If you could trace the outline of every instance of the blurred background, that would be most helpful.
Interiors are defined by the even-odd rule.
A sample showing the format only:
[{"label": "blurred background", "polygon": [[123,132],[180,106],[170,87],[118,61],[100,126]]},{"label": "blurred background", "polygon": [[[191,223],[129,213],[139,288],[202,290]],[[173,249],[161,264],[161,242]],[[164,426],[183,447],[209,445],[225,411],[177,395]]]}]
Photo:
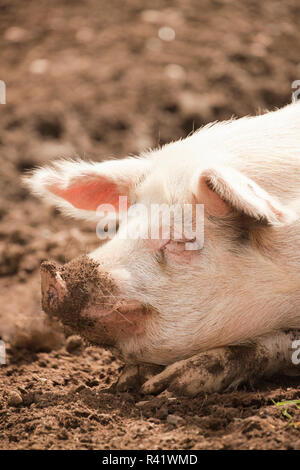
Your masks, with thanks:
[{"label": "blurred background", "polygon": [[[50,258],[63,262],[98,245],[94,227],[81,226],[64,218],[55,210],[47,208],[28,193],[21,183],[20,176],[31,167],[48,163],[54,158],[79,156],[99,161],[111,157],[123,157],[183,137],[209,121],[256,113],[284,105],[291,101],[291,83],[300,77],[300,5],[298,0],[273,1],[248,0],[244,2],[236,0],[128,0],[124,3],[120,0],[66,0],[38,1],[0,0],[0,79],[6,83],[6,104],[0,104],[0,296],[7,307],[0,314],[14,319],[33,315],[35,328],[39,308],[38,270],[41,259]],[[4,337],[7,321],[1,320],[0,333]]]}]

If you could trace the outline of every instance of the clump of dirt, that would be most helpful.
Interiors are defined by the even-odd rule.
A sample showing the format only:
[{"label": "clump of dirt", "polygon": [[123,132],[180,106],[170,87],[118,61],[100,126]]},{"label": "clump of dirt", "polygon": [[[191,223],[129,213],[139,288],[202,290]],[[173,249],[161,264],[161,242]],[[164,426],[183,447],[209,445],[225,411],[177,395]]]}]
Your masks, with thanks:
[{"label": "clump of dirt", "polygon": [[[176,449],[272,449],[300,449],[299,411],[293,404],[286,405],[291,419],[274,402],[299,399],[299,379],[274,378],[236,392],[177,399],[165,393],[158,397],[142,396],[137,393],[115,393],[113,386],[123,365],[108,351],[68,340],[67,345],[60,325],[42,312],[39,268],[41,262],[50,259],[61,265],[99,246],[94,225],[66,219],[34,198],[21,183],[21,176],[36,165],[46,164],[59,157],[82,157],[99,161],[111,157],[123,157],[185,136],[195,128],[214,120],[253,114],[265,109],[279,107],[291,101],[292,81],[299,79],[300,10],[297,0],[281,2],[252,0],[248,2],[203,0],[200,10],[198,1],[138,0],[121,1],[87,0],[83,2],[27,1],[25,10],[20,0],[2,0],[0,7],[1,65],[0,80],[6,81],[6,105],[0,104],[0,334],[6,345],[7,365],[0,365],[0,447],[6,449],[153,448]],[[165,25],[172,34],[165,38]]]}]

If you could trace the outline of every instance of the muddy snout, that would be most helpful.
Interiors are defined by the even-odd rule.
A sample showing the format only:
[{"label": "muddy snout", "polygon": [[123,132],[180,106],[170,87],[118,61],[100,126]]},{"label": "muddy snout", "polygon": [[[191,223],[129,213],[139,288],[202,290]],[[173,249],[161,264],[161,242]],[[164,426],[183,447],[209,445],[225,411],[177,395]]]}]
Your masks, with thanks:
[{"label": "muddy snout", "polygon": [[100,265],[90,259],[86,256],[81,256],[62,266],[50,261],[42,262],[41,270],[42,309],[49,315],[58,317],[63,323],[69,326],[73,326],[77,330],[83,327],[83,313],[87,322],[89,320],[88,315],[89,310],[99,309],[103,310],[108,298],[112,295],[115,290],[113,284],[109,279],[107,275],[101,273]]},{"label": "muddy snout", "polygon": [[148,308],[136,301],[123,300],[115,283],[99,263],[93,261],[85,255],[73,260],[64,266],[60,266],[54,262],[46,261],[41,264],[42,308],[49,316],[53,316],[61,320],[63,324],[71,328],[75,332],[87,339],[92,343],[103,346],[115,346],[119,339],[134,334],[139,334],[144,331],[145,319],[148,314]]}]

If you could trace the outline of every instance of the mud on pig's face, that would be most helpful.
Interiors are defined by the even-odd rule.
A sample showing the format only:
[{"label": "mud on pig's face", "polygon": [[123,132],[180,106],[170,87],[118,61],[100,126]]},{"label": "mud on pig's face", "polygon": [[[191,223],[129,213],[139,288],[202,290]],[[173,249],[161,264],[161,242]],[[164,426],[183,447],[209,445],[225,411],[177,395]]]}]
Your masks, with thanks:
[{"label": "mud on pig's face", "polygon": [[45,312],[60,319],[62,323],[81,335],[93,343],[100,345],[115,346],[119,340],[128,336],[142,333],[143,317],[146,313],[146,308],[137,302],[123,301],[116,285],[108,273],[101,270],[100,264],[85,256],[80,256],[62,267],[53,262],[43,262],[41,266],[42,296],[42,307]]}]

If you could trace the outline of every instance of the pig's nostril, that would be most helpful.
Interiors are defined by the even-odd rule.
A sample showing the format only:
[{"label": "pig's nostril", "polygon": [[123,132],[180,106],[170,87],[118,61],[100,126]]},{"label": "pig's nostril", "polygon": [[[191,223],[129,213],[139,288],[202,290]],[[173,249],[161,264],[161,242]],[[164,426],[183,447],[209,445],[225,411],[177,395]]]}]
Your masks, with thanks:
[{"label": "pig's nostril", "polygon": [[50,307],[58,300],[58,293],[55,287],[51,285],[47,291],[46,296],[47,294],[48,303]]},{"label": "pig's nostril", "polygon": [[44,311],[50,314],[57,313],[58,309],[63,308],[63,303],[68,293],[66,283],[62,277],[61,272],[61,268],[54,263],[48,262],[44,262],[41,266],[41,273],[42,307]]}]

